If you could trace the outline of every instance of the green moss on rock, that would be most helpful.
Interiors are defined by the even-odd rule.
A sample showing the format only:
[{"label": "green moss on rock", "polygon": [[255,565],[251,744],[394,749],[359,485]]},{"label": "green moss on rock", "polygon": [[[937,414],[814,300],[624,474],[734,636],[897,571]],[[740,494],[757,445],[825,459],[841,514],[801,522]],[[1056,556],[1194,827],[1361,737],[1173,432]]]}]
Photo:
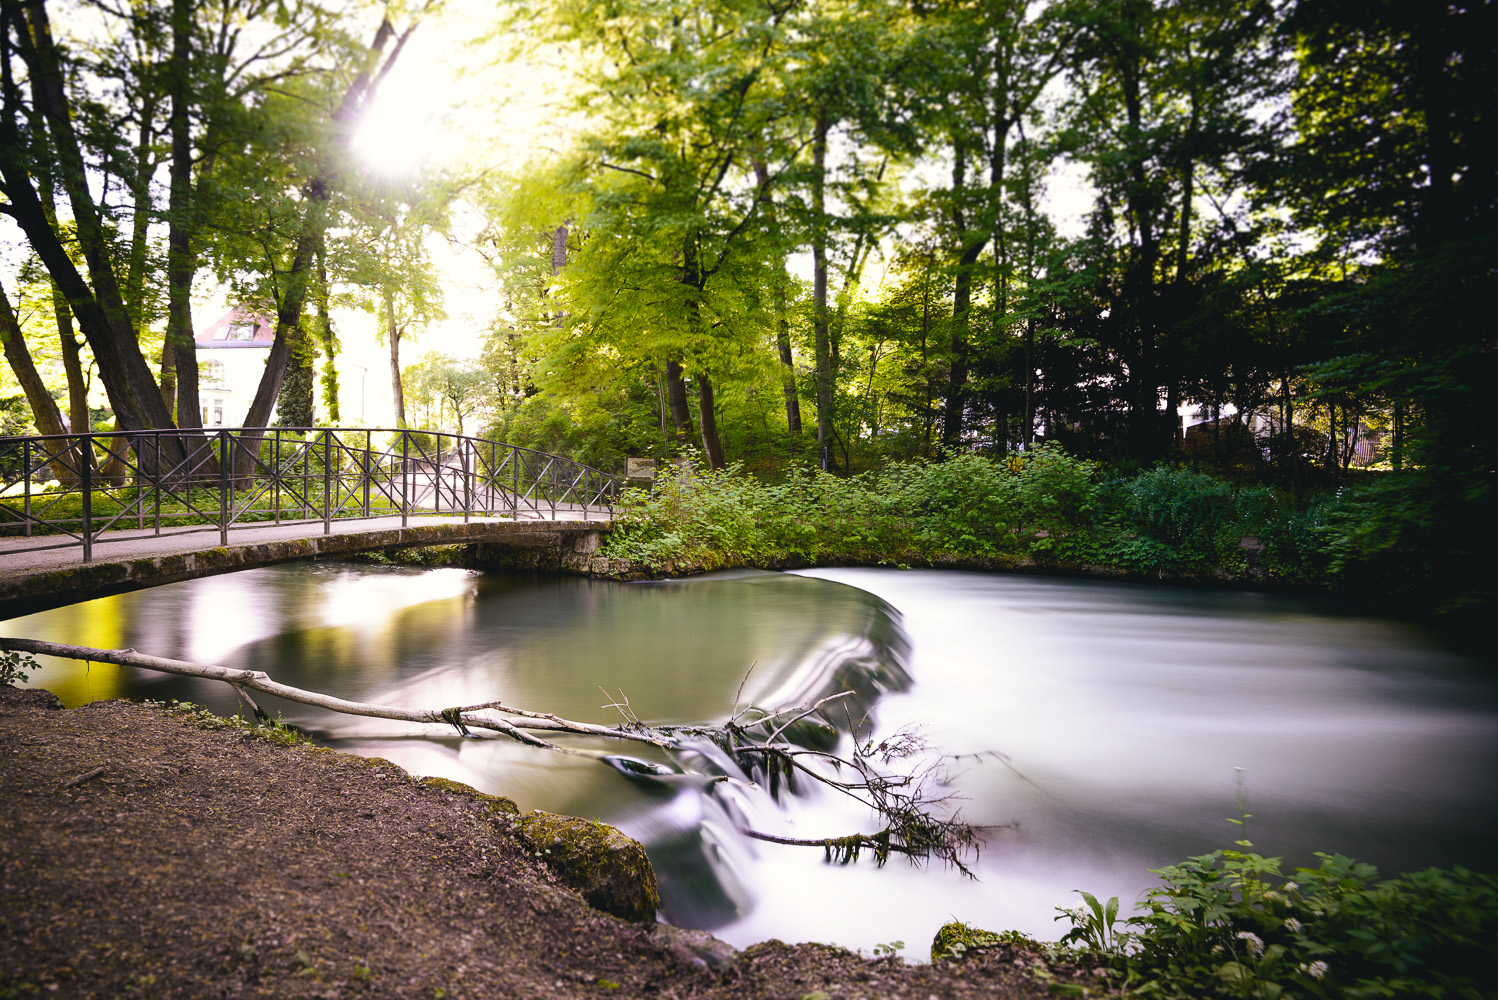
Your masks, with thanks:
[{"label": "green moss on rock", "polygon": [[466,796],[487,804],[490,808],[490,814],[503,813],[513,815],[519,815],[519,808],[510,798],[484,793],[466,784],[442,777],[430,776],[419,779],[421,785],[439,789]]},{"label": "green moss on rock", "polygon": [[579,892],[595,908],[629,921],[654,922],[660,903],[657,879],[643,846],[611,826],[587,820],[535,811],[517,820],[516,829],[523,842],[568,885]]},{"label": "green moss on rock", "polygon": [[931,959],[934,964],[944,961],[960,961],[980,951],[1003,949],[1018,952],[1032,952],[1042,950],[1042,945],[1027,936],[1015,931],[992,932],[973,927],[961,922],[950,922],[939,929],[933,940],[931,948]]}]

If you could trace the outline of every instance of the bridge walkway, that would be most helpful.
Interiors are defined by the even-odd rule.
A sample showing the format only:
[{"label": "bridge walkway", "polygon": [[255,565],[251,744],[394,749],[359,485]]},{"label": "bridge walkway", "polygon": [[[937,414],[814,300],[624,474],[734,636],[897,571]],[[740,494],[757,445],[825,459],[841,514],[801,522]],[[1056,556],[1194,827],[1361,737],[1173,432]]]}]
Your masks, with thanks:
[{"label": "bridge walkway", "polygon": [[401,515],[365,519],[324,522],[236,524],[229,530],[230,545],[221,545],[218,525],[157,535],[151,528],[110,531],[98,537],[95,560],[82,564],[77,544],[37,547],[38,537],[0,537],[0,621],[67,604],[156,585],[242,569],[313,558],[334,558],[363,552],[436,545],[466,544],[483,547],[492,566],[582,573],[607,571],[596,554],[600,539],[613,525],[595,512],[558,510],[553,519],[428,515],[411,516],[403,527]]}]

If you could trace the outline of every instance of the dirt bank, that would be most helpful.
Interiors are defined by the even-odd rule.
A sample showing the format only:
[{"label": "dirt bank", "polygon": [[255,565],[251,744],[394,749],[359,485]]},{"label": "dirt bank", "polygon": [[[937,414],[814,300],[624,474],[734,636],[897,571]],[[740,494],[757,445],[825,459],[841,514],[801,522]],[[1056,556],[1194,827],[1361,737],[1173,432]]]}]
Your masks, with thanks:
[{"label": "dirt bank", "polygon": [[[477,797],[420,783],[394,765],[307,747],[284,747],[240,732],[209,730],[153,706],[108,701],[64,711],[49,694],[0,686],[0,1000],[24,996],[182,998],[257,997],[532,998],[613,996],[679,998],[1040,998],[1048,995],[1032,955],[999,949],[957,965],[911,967],[816,945],[760,944],[714,971],[667,930],[630,924],[592,909],[521,845],[508,814]],[[1087,970],[1056,970],[1095,985]]]}]

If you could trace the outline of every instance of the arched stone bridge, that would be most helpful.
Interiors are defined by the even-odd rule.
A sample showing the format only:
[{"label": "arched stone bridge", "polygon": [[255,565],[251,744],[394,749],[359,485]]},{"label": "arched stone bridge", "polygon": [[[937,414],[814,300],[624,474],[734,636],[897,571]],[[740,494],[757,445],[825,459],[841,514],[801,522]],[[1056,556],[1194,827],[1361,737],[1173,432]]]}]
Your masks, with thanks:
[{"label": "arched stone bridge", "polygon": [[0,439],[0,619],[164,583],[284,562],[435,545],[466,545],[466,563],[479,568],[516,568],[575,573],[609,573],[608,561],[597,554],[601,539],[609,531],[622,480],[563,458],[482,439],[407,430],[274,428],[262,430],[164,431]]}]

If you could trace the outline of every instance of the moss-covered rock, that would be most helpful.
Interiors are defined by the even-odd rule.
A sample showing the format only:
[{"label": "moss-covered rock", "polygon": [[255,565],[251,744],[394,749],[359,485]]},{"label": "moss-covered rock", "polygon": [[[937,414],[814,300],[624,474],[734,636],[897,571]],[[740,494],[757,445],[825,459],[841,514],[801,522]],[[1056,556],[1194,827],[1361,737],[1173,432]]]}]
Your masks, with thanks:
[{"label": "moss-covered rock", "polygon": [[1015,931],[992,932],[973,927],[961,922],[950,922],[940,928],[934,938],[931,947],[931,959],[933,963],[962,960],[978,952],[999,949],[1016,952],[1033,952],[1041,950],[1043,946],[1027,936]]},{"label": "moss-covered rock", "polygon": [[566,884],[575,889],[595,908],[630,921],[653,922],[660,904],[659,891],[656,877],[643,845],[610,826],[583,819],[534,811],[516,821],[516,830],[522,839]]},{"label": "moss-covered rock", "polygon": [[440,789],[475,799],[488,805],[490,814],[501,813],[519,815],[519,809],[515,802],[507,797],[491,795],[480,791],[466,784],[449,779],[435,776],[422,777],[418,783],[424,786]]}]

